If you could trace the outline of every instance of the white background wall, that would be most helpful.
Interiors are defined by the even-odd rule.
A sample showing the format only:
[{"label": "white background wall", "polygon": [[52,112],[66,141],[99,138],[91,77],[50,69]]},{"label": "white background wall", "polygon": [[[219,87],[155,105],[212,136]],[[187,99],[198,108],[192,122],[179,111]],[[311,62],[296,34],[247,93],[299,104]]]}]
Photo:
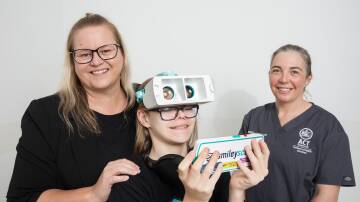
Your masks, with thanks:
[{"label": "white background wall", "polygon": [[[273,101],[273,97],[269,88],[267,74],[271,54],[275,49],[287,43],[298,44],[308,49],[312,57],[314,79],[308,89],[312,95],[313,101],[336,115],[349,135],[354,168],[357,177],[360,166],[360,140],[359,136],[360,126],[360,69],[359,65],[360,53],[360,1],[356,0],[277,0],[265,1],[225,0],[221,1],[209,0],[146,0],[142,1],[126,0],[65,0],[59,1],[37,0],[0,0],[0,60],[1,64],[0,87],[1,97],[0,104],[0,201],[4,201],[16,153],[15,147],[21,134],[20,125],[21,117],[30,101],[56,92],[61,78],[66,36],[72,24],[87,12],[96,12],[104,15],[117,25],[124,38],[127,45],[133,70],[133,80],[139,82],[155,74],[165,70],[174,70],[181,74],[210,74],[215,82],[217,102],[202,106],[200,117],[200,137],[207,137],[233,135],[239,131],[244,113],[253,107]],[[340,201],[358,201],[360,188],[341,188]]]}]

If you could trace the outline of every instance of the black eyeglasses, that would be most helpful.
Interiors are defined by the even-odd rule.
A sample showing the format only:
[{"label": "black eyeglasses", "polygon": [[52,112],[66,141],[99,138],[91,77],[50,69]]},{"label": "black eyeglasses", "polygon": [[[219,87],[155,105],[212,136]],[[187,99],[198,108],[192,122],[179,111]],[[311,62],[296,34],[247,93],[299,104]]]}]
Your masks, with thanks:
[{"label": "black eyeglasses", "polygon": [[184,114],[186,118],[193,118],[197,116],[199,107],[198,105],[187,105],[183,106],[167,107],[165,107],[159,108],[147,110],[150,111],[156,111],[160,113],[160,116],[162,120],[166,121],[175,120],[178,115],[179,111],[181,110]]},{"label": "black eyeglasses", "polygon": [[94,50],[88,49],[79,49],[70,51],[70,54],[71,52],[73,58],[77,63],[82,64],[90,63],[91,62],[93,58],[94,52],[96,52],[101,59],[106,60],[112,59],[116,57],[118,51],[119,50],[117,49],[121,47],[117,44],[107,44],[109,45],[104,45]]}]

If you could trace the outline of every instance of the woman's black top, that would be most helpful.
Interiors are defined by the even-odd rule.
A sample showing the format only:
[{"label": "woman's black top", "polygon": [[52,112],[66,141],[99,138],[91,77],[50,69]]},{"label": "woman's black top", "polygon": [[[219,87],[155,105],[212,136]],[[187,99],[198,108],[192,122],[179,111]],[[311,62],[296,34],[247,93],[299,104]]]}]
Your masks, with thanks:
[{"label": "woman's black top", "polygon": [[122,158],[130,159],[133,152],[135,133],[135,107],[128,111],[113,115],[105,115],[95,112],[96,117],[100,126],[102,133],[97,135],[85,130],[81,130],[80,135],[76,129],[71,135],[58,114],[59,98],[57,94],[32,101],[23,116],[21,123],[22,133],[17,146],[17,155],[13,172],[7,195],[7,201],[36,201],[42,192],[49,189],[60,189],[67,190],[90,186],[95,184],[102,171],[108,162],[114,160]]}]

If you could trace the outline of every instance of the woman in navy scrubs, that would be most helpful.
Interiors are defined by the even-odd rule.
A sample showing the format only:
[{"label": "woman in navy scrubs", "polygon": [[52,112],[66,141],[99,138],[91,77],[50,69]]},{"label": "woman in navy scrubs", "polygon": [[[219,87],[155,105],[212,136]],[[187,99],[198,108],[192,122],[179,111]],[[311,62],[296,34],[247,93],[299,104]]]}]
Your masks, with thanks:
[{"label": "woman in navy scrubs", "polygon": [[269,174],[263,182],[247,191],[247,201],[274,201],[278,202],[285,201],[337,201],[339,193],[340,186],[355,186],[355,183],[347,134],[334,115],[311,102],[304,99],[305,88],[311,81],[312,77],[310,56],[304,48],[294,45],[286,45],[281,47],[273,53],[269,73],[269,84],[276,101],[251,110],[244,118],[240,134],[254,132],[267,134],[265,139],[271,152],[269,163]]}]

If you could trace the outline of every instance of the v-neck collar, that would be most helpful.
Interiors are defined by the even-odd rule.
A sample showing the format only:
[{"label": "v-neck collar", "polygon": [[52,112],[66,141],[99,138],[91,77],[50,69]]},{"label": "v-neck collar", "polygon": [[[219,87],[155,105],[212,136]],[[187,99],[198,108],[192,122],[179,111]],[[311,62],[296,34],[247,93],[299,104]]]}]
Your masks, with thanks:
[{"label": "v-neck collar", "polygon": [[272,105],[272,110],[271,108],[273,119],[274,120],[276,125],[279,130],[288,131],[294,127],[306,117],[310,115],[316,108],[315,104],[311,102],[311,106],[303,112],[297,116],[292,119],[282,126],[281,125],[278,115],[276,105],[274,102]]}]

